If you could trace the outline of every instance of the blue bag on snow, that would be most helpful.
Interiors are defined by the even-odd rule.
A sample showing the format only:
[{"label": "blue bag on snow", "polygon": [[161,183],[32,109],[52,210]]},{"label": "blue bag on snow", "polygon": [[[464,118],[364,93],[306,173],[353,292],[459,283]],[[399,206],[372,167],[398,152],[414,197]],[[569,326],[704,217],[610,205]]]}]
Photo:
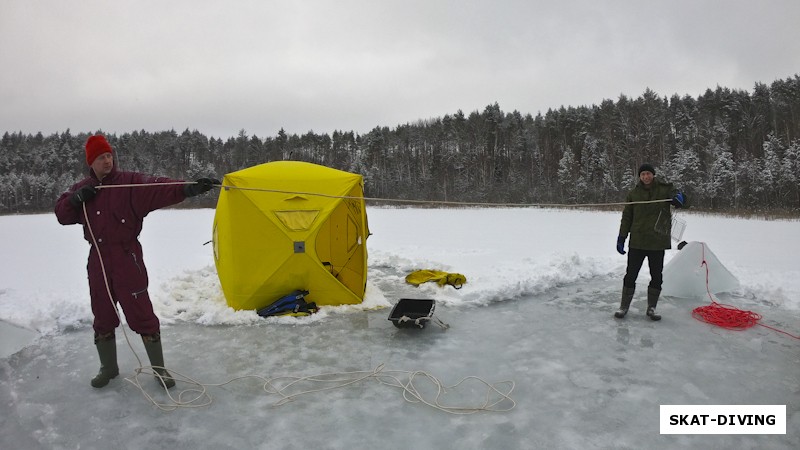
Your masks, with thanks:
[{"label": "blue bag on snow", "polygon": [[306,316],[318,311],[317,305],[313,302],[307,302],[304,297],[310,293],[305,290],[296,290],[291,293],[280,298],[266,307],[257,310],[257,314],[262,317],[276,316],[281,315]]}]

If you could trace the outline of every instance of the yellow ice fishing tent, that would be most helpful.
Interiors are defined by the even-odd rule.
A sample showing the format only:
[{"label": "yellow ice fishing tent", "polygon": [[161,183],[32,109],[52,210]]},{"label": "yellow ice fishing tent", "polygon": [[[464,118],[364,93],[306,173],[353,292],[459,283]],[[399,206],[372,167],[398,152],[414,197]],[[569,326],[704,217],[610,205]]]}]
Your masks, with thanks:
[{"label": "yellow ice fishing tent", "polygon": [[213,231],[213,243],[216,268],[228,305],[237,310],[259,309],[296,290],[309,290],[306,300],[322,305],[358,304],[363,301],[367,272],[366,239],[369,233],[363,196],[363,176],[309,163],[292,161],[276,161],[252,167],[225,175],[216,210]]}]

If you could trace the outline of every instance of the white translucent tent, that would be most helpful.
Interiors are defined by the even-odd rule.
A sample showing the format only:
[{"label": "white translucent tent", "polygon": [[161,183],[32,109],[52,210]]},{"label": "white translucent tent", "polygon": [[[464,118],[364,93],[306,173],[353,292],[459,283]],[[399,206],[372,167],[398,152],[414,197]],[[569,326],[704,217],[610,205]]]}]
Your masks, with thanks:
[{"label": "white translucent tent", "polygon": [[664,268],[663,273],[662,295],[683,298],[699,297],[707,295],[707,291],[713,294],[733,291],[739,288],[739,281],[719,260],[705,242],[689,242],[674,256]]}]

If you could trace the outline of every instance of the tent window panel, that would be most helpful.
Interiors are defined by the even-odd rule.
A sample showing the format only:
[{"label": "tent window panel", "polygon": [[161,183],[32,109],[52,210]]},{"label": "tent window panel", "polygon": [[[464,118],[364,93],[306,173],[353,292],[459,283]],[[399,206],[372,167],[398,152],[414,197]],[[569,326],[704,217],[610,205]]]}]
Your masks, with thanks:
[{"label": "tent window panel", "polygon": [[351,210],[344,201],[330,214],[325,222],[319,229],[316,241],[318,255],[323,264],[330,263],[328,267],[332,274],[341,280],[340,273],[344,267],[351,264],[355,253],[360,246],[359,228]]},{"label": "tent window panel", "polygon": [[304,231],[310,229],[316,218],[319,214],[320,210],[294,210],[290,211],[274,211],[275,215],[286,228],[293,231]]}]

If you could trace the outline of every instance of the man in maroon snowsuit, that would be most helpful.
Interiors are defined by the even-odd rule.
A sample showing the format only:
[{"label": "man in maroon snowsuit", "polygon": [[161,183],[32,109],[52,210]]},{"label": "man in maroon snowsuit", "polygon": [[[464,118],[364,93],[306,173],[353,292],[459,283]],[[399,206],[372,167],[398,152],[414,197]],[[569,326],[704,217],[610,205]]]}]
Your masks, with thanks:
[{"label": "man in maroon snowsuit", "polygon": [[[96,388],[102,387],[119,374],[116,355],[115,329],[120,323],[113,301],[121,306],[130,328],[141,336],[156,377],[168,388],[174,386],[175,382],[164,367],[163,354],[160,339],[160,323],[154,312],[148,293],[148,278],[143,259],[142,247],[138,240],[144,217],[151,211],[181,202],[186,198],[206,192],[220,182],[206,177],[193,183],[183,183],[178,180],[150,176],[139,173],[118,171],[114,163],[114,152],[103,135],[89,136],[86,145],[86,161],[90,168],[88,177],[74,185],[57,200],[54,212],[62,225],[82,224],[85,238],[91,246],[87,266],[91,303],[94,319],[95,340],[101,364],[100,372],[90,383]],[[143,185],[147,186],[113,187],[116,185]]]}]

